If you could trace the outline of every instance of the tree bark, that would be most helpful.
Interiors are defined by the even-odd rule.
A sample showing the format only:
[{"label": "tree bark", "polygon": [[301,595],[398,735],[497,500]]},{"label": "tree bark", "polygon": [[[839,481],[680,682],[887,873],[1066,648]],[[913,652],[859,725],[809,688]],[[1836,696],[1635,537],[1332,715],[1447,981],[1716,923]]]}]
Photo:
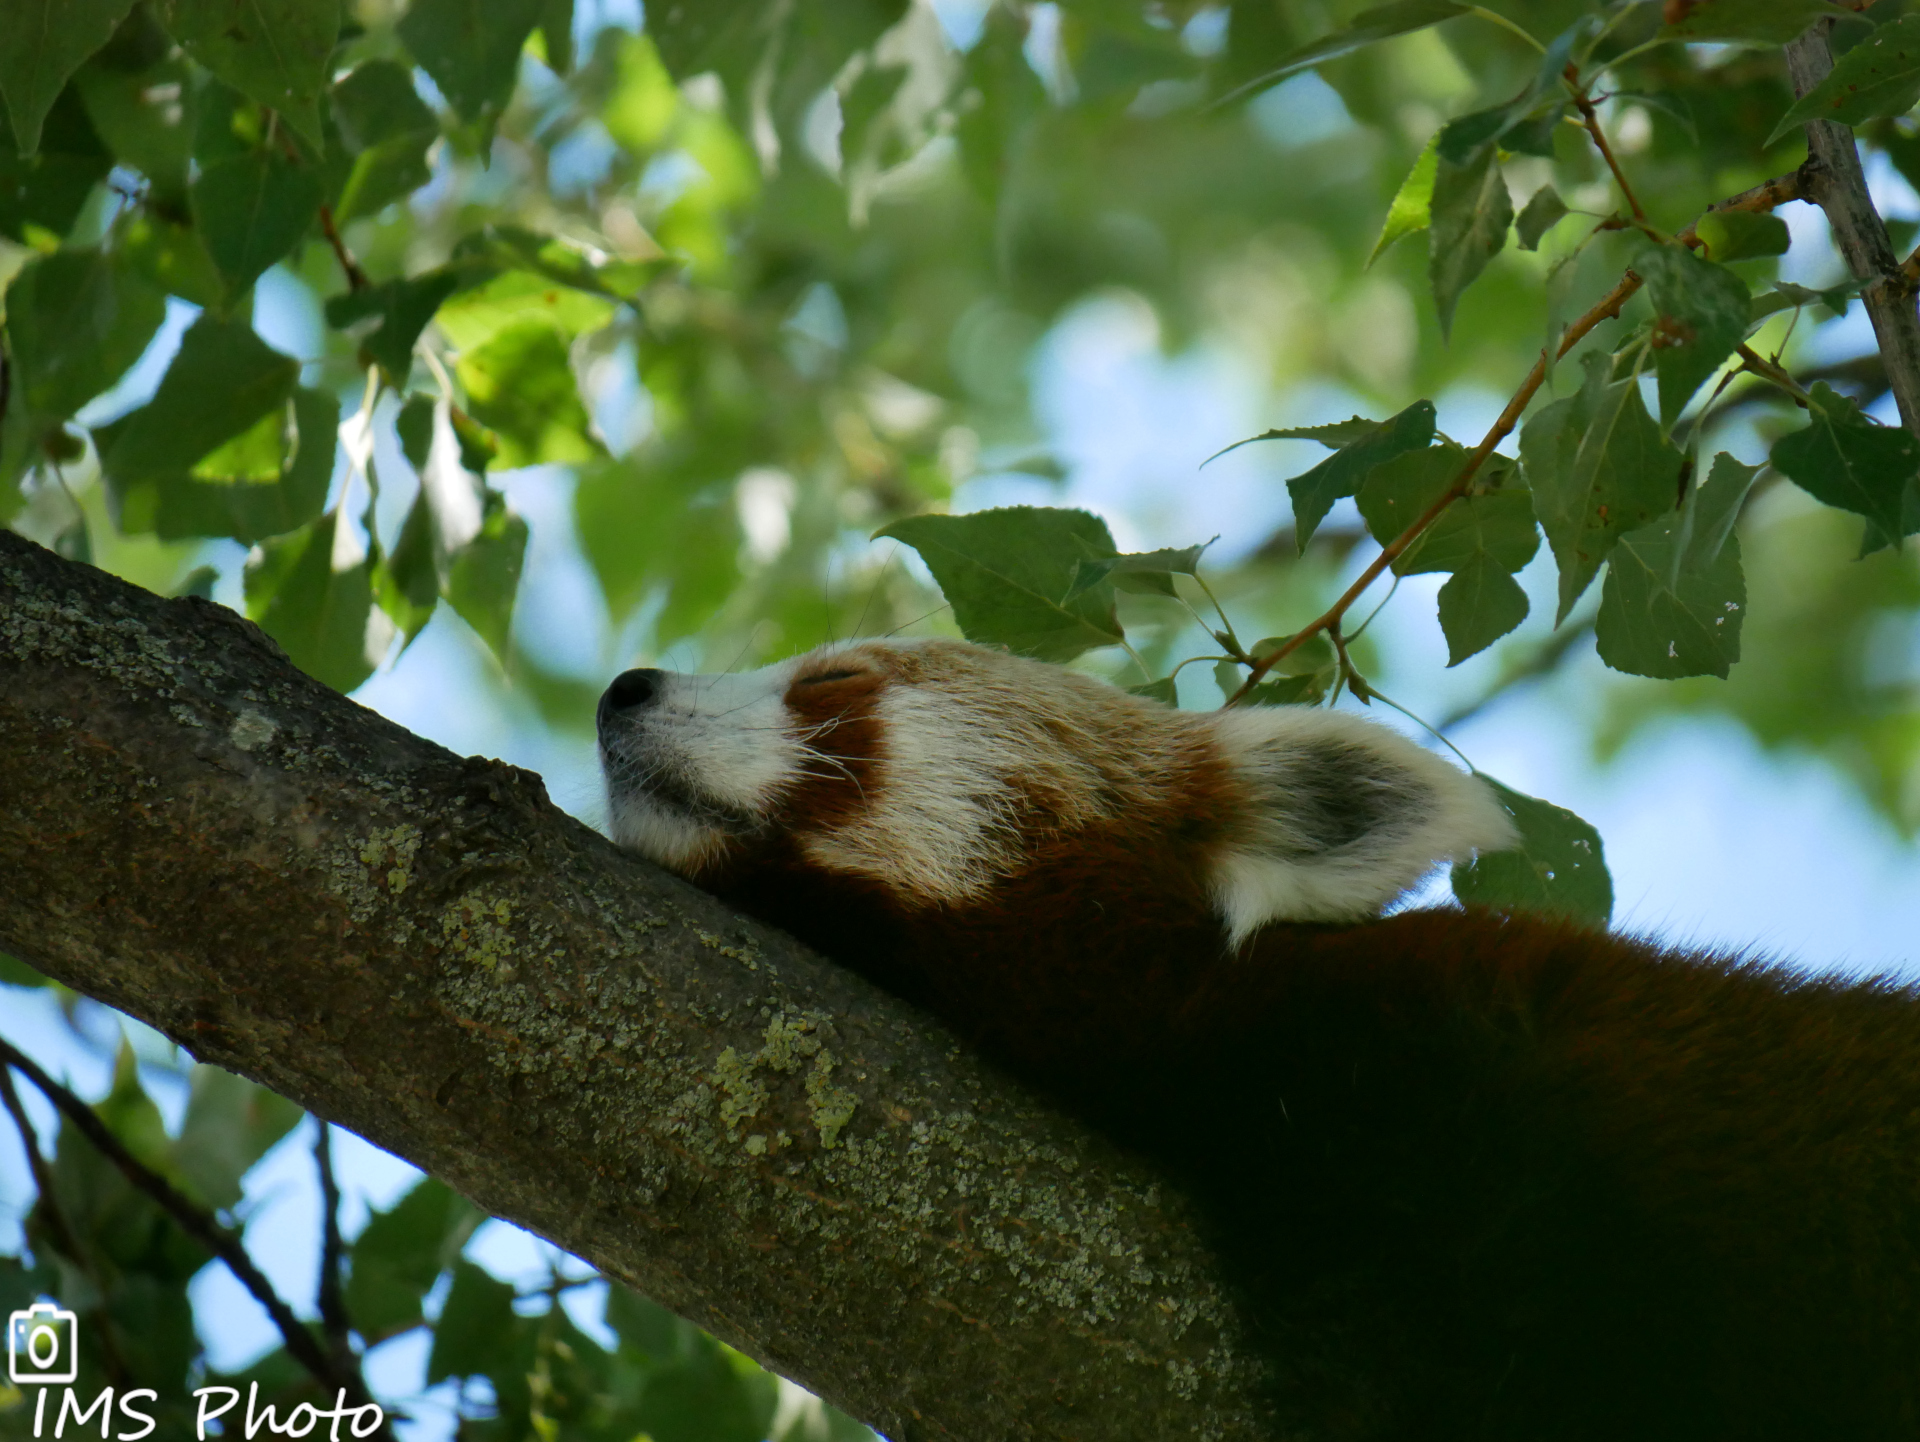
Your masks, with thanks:
[{"label": "tree bark", "polygon": [[[1868,281],[1862,296],[1904,427],[1920,436],[1920,316],[1912,286],[1902,274],[1883,220],[1873,206],[1851,128],[1833,121],[1817,120],[1805,124],[1809,155],[1816,163],[1809,171],[1811,197],[1825,211],[1836,245],[1855,279]],[[1827,36],[1832,23],[1822,19],[1784,48],[1795,97],[1803,96],[1830,73],[1833,64]]]},{"label": "tree bark", "polygon": [[424,742],[299,673],[261,632],[226,609],[195,599],[165,600],[0,532],[0,945],[61,981],[154,1025],[196,1056],[253,1078],[437,1175],[486,1210],[547,1237],[903,1442],[937,1438],[1254,1438],[1263,1434],[1260,1364],[1249,1352],[1186,1206],[1139,1163],[1034,1100],[921,1014],[613,845],[553,807],[535,775]]}]

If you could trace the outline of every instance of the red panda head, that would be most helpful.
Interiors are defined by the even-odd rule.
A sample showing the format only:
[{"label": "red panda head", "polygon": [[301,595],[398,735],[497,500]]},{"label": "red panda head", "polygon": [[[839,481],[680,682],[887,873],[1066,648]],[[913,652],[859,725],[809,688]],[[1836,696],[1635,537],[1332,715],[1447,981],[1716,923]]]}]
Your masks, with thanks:
[{"label": "red panda head", "polygon": [[613,839],[696,881],[738,892],[759,867],[828,884],[855,883],[900,915],[964,915],[1044,903],[1057,923],[1061,907],[1209,913],[1233,945],[1271,921],[1355,922],[1374,916],[1441,862],[1513,843],[1512,825],[1486,785],[1382,726],[1341,712],[1291,707],[1184,713],[1067,669],[956,641],[862,641],[829,646],[753,672],[717,676],[629,670],[608,687],[599,707],[599,734]]}]

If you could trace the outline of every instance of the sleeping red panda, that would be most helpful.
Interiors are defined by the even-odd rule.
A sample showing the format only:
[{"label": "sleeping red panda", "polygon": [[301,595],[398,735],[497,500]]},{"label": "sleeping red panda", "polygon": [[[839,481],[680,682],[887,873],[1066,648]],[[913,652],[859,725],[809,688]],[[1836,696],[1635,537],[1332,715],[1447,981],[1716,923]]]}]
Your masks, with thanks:
[{"label": "sleeping red panda", "polygon": [[1511,843],[1511,824],[1486,785],[1383,727],[1348,714],[1295,707],[1183,713],[1067,670],[959,642],[851,642],[738,676],[626,671],[601,698],[598,724],[613,837],[910,998],[1123,1143],[1148,1154],[1194,1194],[1274,1370],[1275,1436],[1350,1439],[1839,1439],[1920,1435],[1920,1011],[1907,989],[1811,978],[1730,958],[1684,954],[1538,917],[1444,908],[1381,914],[1439,862]]}]

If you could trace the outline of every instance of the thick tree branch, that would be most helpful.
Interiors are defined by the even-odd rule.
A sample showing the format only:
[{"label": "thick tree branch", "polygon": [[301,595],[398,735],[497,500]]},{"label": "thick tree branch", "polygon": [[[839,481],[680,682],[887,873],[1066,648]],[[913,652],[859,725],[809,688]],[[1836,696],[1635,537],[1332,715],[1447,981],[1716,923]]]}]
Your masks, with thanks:
[{"label": "thick tree branch", "polygon": [[[1821,206],[1828,219],[1837,246],[1854,278],[1870,281],[1862,295],[1904,426],[1920,435],[1920,315],[1916,311],[1915,292],[1892,249],[1885,225],[1872,203],[1851,129],[1834,121],[1817,120],[1805,124],[1810,165],[1805,168],[1809,197]],[[1832,22],[1819,21],[1784,48],[1795,96],[1803,96],[1830,72],[1833,63],[1826,36]]]},{"label": "thick tree branch", "polygon": [[608,843],[551,806],[535,776],[429,745],[303,676],[255,628],[210,602],[161,599],[0,532],[0,945],[63,981],[155,1025],[199,1057],[248,1075],[438,1175],[488,1211],[529,1227],[819,1392],[897,1439],[1259,1437],[1260,1366],[1251,1359],[1185,1206],[1140,1166],[1032,1100],[921,1015]]}]

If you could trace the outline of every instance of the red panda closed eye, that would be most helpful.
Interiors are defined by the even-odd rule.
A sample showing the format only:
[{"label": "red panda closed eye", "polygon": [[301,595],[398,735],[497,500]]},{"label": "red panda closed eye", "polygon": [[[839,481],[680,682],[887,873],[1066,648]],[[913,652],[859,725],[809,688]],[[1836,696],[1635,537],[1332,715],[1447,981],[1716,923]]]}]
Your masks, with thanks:
[{"label": "red panda closed eye", "polygon": [[598,718],[614,837],[920,1003],[1096,1125],[1154,1158],[1195,1195],[1273,1367],[1279,1434],[1332,1438],[1874,1438],[1920,1433],[1920,1010],[1905,990],[1809,979],[1526,917],[1444,909],[1381,914],[1437,864],[1512,842],[1511,824],[1483,783],[1370,721],[1306,708],[1182,713],[1065,670],[959,642],[853,642],[738,676],[628,671],[609,686]]}]

